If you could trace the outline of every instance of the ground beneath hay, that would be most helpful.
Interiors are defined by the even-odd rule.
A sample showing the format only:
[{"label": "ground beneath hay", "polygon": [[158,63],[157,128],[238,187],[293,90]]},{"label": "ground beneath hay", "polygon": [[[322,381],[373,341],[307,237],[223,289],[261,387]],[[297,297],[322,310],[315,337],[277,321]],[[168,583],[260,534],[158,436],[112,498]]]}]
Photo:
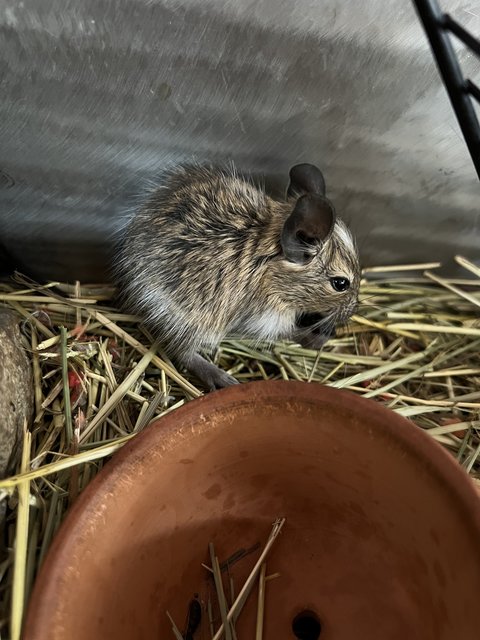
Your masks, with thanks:
[{"label": "ground beneath hay", "polygon": [[[0,304],[15,310],[21,316],[23,337],[33,363],[35,387],[35,418],[24,444],[23,458],[17,475],[0,481],[0,499],[8,502],[3,551],[0,557],[0,631],[3,635],[10,624],[17,630],[34,579],[66,510],[103,465],[109,456],[156,418],[179,407],[202,393],[192,378],[175,368],[162,348],[152,349],[153,338],[137,318],[115,309],[113,289],[103,285],[71,286],[55,282],[42,287],[19,276],[0,285]],[[443,445],[476,481],[480,478],[480,269],[463,258],[456,259],[465,269],[465,279],[446,280],[424,270],[425,265],[396,267],[394,280],[386,268],[370,269],[364,273],[359,311],[348,327],[339,330],[320,354],[287,342],[268,347],[241,340],[225,340],[212,360],[242,382],[266,379],[294,379],[344,388],[377,401],[409,419]]]}]

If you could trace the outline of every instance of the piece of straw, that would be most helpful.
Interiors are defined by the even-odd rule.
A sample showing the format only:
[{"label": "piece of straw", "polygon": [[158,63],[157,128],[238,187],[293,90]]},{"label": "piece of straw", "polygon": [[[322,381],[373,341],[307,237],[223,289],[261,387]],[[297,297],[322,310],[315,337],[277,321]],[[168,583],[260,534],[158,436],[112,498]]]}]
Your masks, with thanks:
[{"label": "piece of straw", "polygon": [[480,307],[480,300],[471,294],[462,290],[455,286],[451,284],[446,280],[430,272],[426,271],[425,276],[444,287],[477,306]]},{"label": "piece of straw", "polygon": [[[11,631],[11,640],[20,640],[24,612],[25,598],[26,564],[28,548],[30,497],[30,479],[23,479],[18,487],[17,528],[14,549],[14,566],[10,625]],[[31,435],[25,422],[23,433],[23,441],[21,465],[21,474],[27,474],[29,466],[31,447]]]},{"label": "piece of straw", "polygon": [[399,265],[377,266],[364,268],[361,274],[382,273],[396,272],[413,271],[423,271],[426,269],[438,268],[442,266],[440,262],[431,262],[429,263],[409,264],[403,265]]},{"label": "piece of straw", "polygon": [[209,550],[213,573],[215,586],[217,594],[217,598],[225,636],[225,640],[232,640],[232,625],[231,621],[227,620],[227,604],[225,596],[219,563],[217,556],[215,554],[213,542],[209,542]]},{"label": "piece of straw", "polygon": [[[265,559],[279,534],[285,522],[285,517],[275,521],[272,527],[272,531],[264,548],[260,556],[238,595],[234,603],[228,612],[227,621],[236,621],[254,585]],[[220,640],[224,634],[224,626],[223,622],[212,640]]]},{"label": "piece of straw", "polygon": [[183,636],[179,630],[177,626],[169,612],[167,610],[166,614],[170,621],[172,626],[172,631],[176,639],[177,640],[184,640]]},{"label": "piece of straw", "polygon": [[263,640],[264,611],[265,597],[266,568],[266,563],[263,563],[261,569],[259,578],[258,595],[257,610],[256,629],[255,640]]},{"label": "piece of straw", "polygon": [[[114,334],[124,339],[127,343],[131,345],[141,353],[145,355],[148,350],[137,340],[131,336],[103,314],[97,311],[93,310],[90,313]],[[198,397],[203,394],[172,367],[162,360],[157,356],[152,357],[152,363],[161,369],[165,370],[166,374],[178,383],[183,388],[194,397]]]},{"label": "piece of straw", "polygon": [[5,488],[5,489],[16,486],[26,481],[30,481],[37,478],[42,478],[47,476],[73,467],[73,466],[87,462],[93,462],[111,455],[120,448],[127,442],[134,437],[134,433],[118,439],[114,442],[99,446],[92,450],[80,453],[57,461],[31,471],[26,471],[14,476],[0,480],[0,489]]},{"label": "piece of straw", "polygon": [[70,396],[70,392],[68,374],[67,351],[67,330],[63,326],[60,328],[61,332],[61,344],[62,366],[62,375],[63,389],[64,405],[65,425],[67,444],[71,443],[73,436],[73,430],[71,409]]},{"label": "piece of straw", "polygon": [[112,412],[115,407],[125,395],[129,389],[138,378],[145,370],[155,356],[155,346],[146,352],[140,361],[129,374],[100,409],[84,430],[80,437],[80,442],[84,442],[103,420]]},{"label": "piece of straw", "polygon": [[480,278],[480,267],[472,263],[472,262],[465,258],[461,256],[457,255],[455,258],[456,262],[468,270],[479,278]]}]

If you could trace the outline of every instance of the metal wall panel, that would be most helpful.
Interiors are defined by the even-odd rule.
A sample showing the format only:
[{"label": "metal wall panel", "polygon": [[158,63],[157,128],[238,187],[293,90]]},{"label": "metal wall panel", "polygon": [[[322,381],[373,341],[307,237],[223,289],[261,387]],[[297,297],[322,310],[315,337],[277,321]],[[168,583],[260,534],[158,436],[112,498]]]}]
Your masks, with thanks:
[{"label": "metal wall panel", "polygon": [[[151,0],[0,0],[0,217],[0,240],[19,267],[40,278],[99,280],[105,278],[113,232],[121,223],[133,197],[167,164],[184,159],[233,160],[244,170],[266,175],[269,187],[284,187],[289,166],[302,160],[317,163],[324,171],[331,197],[358,235],[364,264],[449,259],[457,252],[477,258],[480,233],[480,186],[412,3],[399,0]],[[476,0],[443,0],[443,5],[474,34],[480,34],[480,6]],[[465,73],[480,81],[480,60],[459,48],[460,59]]]}]

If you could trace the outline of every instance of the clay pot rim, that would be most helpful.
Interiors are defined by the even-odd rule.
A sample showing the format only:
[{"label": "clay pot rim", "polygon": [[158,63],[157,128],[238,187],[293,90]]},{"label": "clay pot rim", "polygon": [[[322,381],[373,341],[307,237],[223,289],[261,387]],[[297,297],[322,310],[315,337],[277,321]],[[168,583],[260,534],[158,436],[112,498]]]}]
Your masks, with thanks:
[{"label": "clay pot rim", "polygon": [[182,407],[154,421],[133,439],[125,444],[89,484],[73,505],[55,536],[35,583],[25,622],[25,628],[41,628],[50,622],[46,611],[52,607],[42,608],[42,602],[52,602],[52,592],[70,560],[72,547],[82,538],[90,522],[89,514],[102,512],[97,508],[105,496],[117,489],[117,479],[125,471],[131,472],[132,465],[142,461],[154,442],[156,446],[174,436],[182,423],[191,423],[193,418],[202,414],[208,415],[222,407],[239,405],[245,402],[293,399],[299,401],[334,404],[345,403],[353,413],[369,413],[381,420],[386,434],[430,465],[431,471],[443,479],[443,484],[457,499],[468,516],[466,525],[480,537],[480,501],[473,485],[468,476],[442,446],[405,418],[372,400],[363,398],[352,392],[315,383],[279,380],[275,381],[259,381],[237,385],[211,393],[191,401]]}]

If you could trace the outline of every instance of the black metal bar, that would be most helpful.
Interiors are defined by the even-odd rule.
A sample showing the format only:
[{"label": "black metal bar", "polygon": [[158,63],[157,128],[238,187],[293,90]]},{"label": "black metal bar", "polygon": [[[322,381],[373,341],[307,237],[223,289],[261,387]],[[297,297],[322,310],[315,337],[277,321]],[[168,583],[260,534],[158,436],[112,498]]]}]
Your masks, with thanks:
[{"label": "black metal bar", "polygon": [[466,82],[466,89],[479,103],[480,105],[480,88],[474,83],[470,80],[468,79]]},{"label": "black metal bar", "polygon": [[467,86],[444,24],[444,16],[436,0],[413,0],[416,9],[422,22],[435,58],[437,66],[444,83],[475,167],[477,174],[480,180],[480,125],[472,102],[467,90]]},{"label": "black metal bar", "polygon": [[467,31],[457,22],[448,14],[444,14],[443,19],[443,25],[460,40],[468,47],[480,57],[480,42]]}]

